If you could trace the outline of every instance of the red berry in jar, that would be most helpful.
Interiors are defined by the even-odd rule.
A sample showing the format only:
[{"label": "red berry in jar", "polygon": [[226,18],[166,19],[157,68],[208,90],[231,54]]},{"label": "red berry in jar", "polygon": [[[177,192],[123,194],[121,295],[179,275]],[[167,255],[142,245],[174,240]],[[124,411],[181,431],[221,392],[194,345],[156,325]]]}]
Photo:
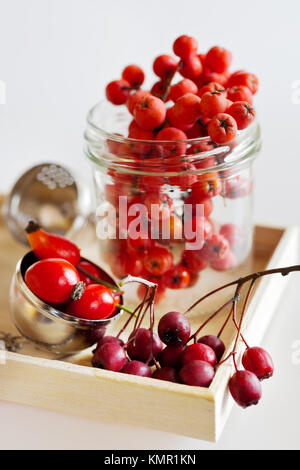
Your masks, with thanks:
[{"label": "red berry in jar", "polygon": [[232,87],[227,90],[227,98],[233,102],[240,101],[245,101],[249,103],[250,104],[252,104],[253,100],[253,96],[249,88],[243,85],[238,85]]},{"label": "red berry in jar", "polygon": [[229,389],[232,396],[239,406],[245,408],[254,405],[258,404],[259,400],[261,399],[262,393],[261,383],[260,382],[254,373],[246,370],[238,370],[232,377],[229,382]]},{"label": "red berry in jar", "polygon": [[198,343],[204,344],[210,347],[215,353],[218,362],[220,361],[225,351],[225,346],[222,340],[216,336],[212,335],[205,335],[198,339]]},{"label": "red berry in jar", "polygon": [[191,55],[196,53],[198,48],[198,43],[196,39],[192,37],[186,35],[182,35],[176,39],[173,45],[173,50],[175,54],[181,58],[186,58],[190,56]]},{"label": "red berry in jar", "polygon": [[225,94],[222,92],[216,91],[208,92],[203,95],[201,99],[200,106],[201,115],[208,118],[212,118],[218,114],[226,112],[227,106],[227,100]]},{"label": "red berry in jar", "polygon": [[168,87],[166,81],[160,80],[162,81],[155,82],[151,89],[151,94],[161,99],[165,102],[169,100],[169,96]]},{"label": "red berry in jar", "polygon": [[232,56],[231,52],[226,49],[221,47],[215,46],[210,49],[207,53],[205,57],[204,63],[207,68],[214,72],[223,74],[222,73],[226,72],[231,64]]},{"label": "red berry in jar", "polygon": [[251,73],[246,72],[242,71],[239,71],[230,76],[227,87],[228,85],[229,89],[231,87],[241,85],[245,86],[249,89],[250,89],[251,93],[254,94],[258,91],[259,83],[257,76]]},{"label": "red berry in jar", "polygon": [[52,258],[39,260],[28,268],[25,274],[25,282],[28,288],[38,297],[45,302],[52,304],[63,304],[67,302],[71,299],[71,294],[73,289],[80,281],[79,273],[73,265],[64,259]]},{"label": "red berry in jar", "polygon": [[201,114],[200,107],[201,101],[199,97],[191,93],[188,93],[179,98],[176,102],[174,106],[174,114],[177,120],[183,125],[194,125],[195,121],[199,118]]},{"label": "red berry in jar", "polygon": [[157,358],[163,348],[163,344],[157,335],[153,332],[153,336],[151,339],[151,333],[149,329],[139,328],[135,334],[129,336],[129,341],[127,351],[128,355],[132,360],[136,360],[144,362],[148,361],[151,357],[152,351],[154,357]]},{"label": "red berry in jar", "polygon": [[250,347],[252,348],[247,348],[243,355],[242,360],[243,367],[247,370],[255,374],[259,380],[267,379],[273,376],[274,370],[274,364],[272,359],[269,353],[265,350],[259,347]]},{"label": "red berry in jar", "polygon": [[230,178],[228,178],[225,182],[225,188],[224,193],[225,197],[230,198],[228,199],[233,199],[246,196],[250,194],[252,190],[252,182],[245,177],[243,177],[240,175]]},{"label": "red berry in jar", "polygon": [[244,243],[245,237],[243,230],[237,225],[233,224],[225,224],[220,227],[220,234],[224,236],[228,241],[230,246],[233,250],[238,248]]},{"label": "red berry in jar", "polygon": [[230,250],[229,244],[225,237],[217,233],[213,233],[211,237],[206,241],[204,246],[201,251],[201,256],[210,262],[215,262],[223,258],[227,255]]},{"label": "red berry in jar", "polygon": [[193,184],[191,190],[192,188],[192,196],[195,202],[199,203],[209,198],[213,197],[217,195],[221,192],[222,188],[222,184],[221,180],[218,175],[218,173],[208,173],[205,175],[201,176],[201,179]]},{"label": "red berry in jar", "polygon": [[133,112],[136,105],[140,100],[148,96],[150,96],[150,93],[144,90],[137,90],[137,91],[129,96],[127,101],[126,104],[127,107],[130,113],[133,115]]},{"label": "red berry in jar", "polygon": [[121,370],[125,364],[126,360],[126,355],[124,349],[119,345],[115,343],[106,343],[99,347],[96,351],[93,356],[92,363],[94,367],[101,368],[112,371],[117,372],[121,371]]},{"label": "red berry in jar", "polygon": [[158,334],[161,340],[167,345],[171,345],[176,346],[185,345],[188,340],[190,336],[190,324],[186,316],[178,312],[170,312],[161,317],[158,326]]},{"label": "red berry in jar", "polygon": [[201,271],[205,269],[207,266],[207,261],[203,259],[201,255],[201,251],[197,250],[185,250],[182,255],[182,259],[181,261],[182,265],[186,267],[188,271],[192,274],[196,274]]},{"label": "red berry in jar", "polygon": [[165,80],[174,74],[178,65],[178,60],[173,57],[169,55],[164,54],[159,56],[155,59],[155,60],[153,64],[153,70],[156,75],[162,79]]},{"label": "red berry in jar", "polygon": [[183,141],[187,139],[187,137],[185,133],[179,129],[172,127],[168,127],[157,133],[156,140],[163,141],[174,141],[174,143],[163,143],[162,146],[163,151],[163,155],[167,157],[178,156],[184,155],[186,151],[187,144],[179,141]]},{"label": "red berry in jar", "polygon": [[127,66],[126,66],[122,73],[122,79],[123,79],[130,83],[131,87],[136,88],[140,86],[141,86],[144,81],[145,76],[143,70],[139,66],[132,64]]},{"label": "red berry in jar", "polygon": [[213,117],[209,123],[207,127],[209,135],[214,142],[218,144],[224,144],[229,142],[234,139],[237,133],[237,126],[236,122],[234,118],[228,114],[224,113],[220,113]]},{"label": "red berry in jar", "polygon": [[115,309],[115,303],[114,298],[110,290],[106,287],[102,285],[98,284],[91,284],[86,287],[84,292],[80,299],[72,301],[69,303],[66,309],[66,313],[73,316],[84,319],[91,320],[99,320],[108,318],[114,313]]},{"label": "red berry in jar", "polygon": [[109,83],[106,88],[106,96],[108,100],[109,101],[116,105],[120,105],[125,104],[129,97],[130,93],[130,84],[128,81],[124,80],[116,80]]},{"label": "red berry in jar", "polygon": [[192,386],[209,387],[214,377],[215,373],[214,368],[207,362],[199,360],[195,360],[188,363],[182,367],[179,374],[181,379],[183,383]]},{"label": "red berry in jar", "polygon": [[175,289],[185,288],[189,286],[190,278],[190,274],[187,269],[183,266],[179,265],[173,267],[165,273],[163,277],[163,281],[168,288]]},{"label": "red berry in jar", "polygon": [[170,269],[173,263],[173,256],[171,252],[166,248],[157,246],[149,249],[145,256],[143,262],[144,262],[144,266],[147,272],[153,275],[161,275]]},{"label": "red berry in jar", "polygon": [[188,345],[184,351],[182,357],[182,361],[183,365],[195,360],[199,360],[204,361],[212,365],[212,366],[216,366],[217,360],[214,350],[209,346],[205,344],[199,343],[193,343],[195,344]]},{"label": "red berry in jar", "polygon": [[196,84],[191,80],[187,78],[182,80],[176,84],[172,85],[169,96],[172,101],[176,102],[179,98],[188,93],[197,94],[198,90],[198,88]]},{"label": "red berry in jar", "polygon": [[237,124],[237,128],[240,130],[244,129],[250,125],[254,120],[255,116],[255,111],[254,109],[248,102],[244,101],[237,101],[230,106],[227,112],[230,115],[234,118]]},{"label": "red berry in jar", "polygon": [[75,266],[80,262],[80,252],[77,246],[69,240],[59,235],[49,233],[40,228],[38,224],[32,221],[30,221],[26,229],[28,241],[36,257],[40,259],[55,258],[61,258],[66,260]]},{"label": "red berry in jar", "polygon": [[154,96],[148,96],[141,98],[135,106],[133,113],[136,121],[139,126],[144,129],[148,130],[152,130],[156,128],[161,125],[164,121],[166,116],[166,108],[164,102],[160,99]]},{"label": "red berry in jar", "polygon": [[212,259],[210,263],[211,268],[217,271],[226,271],[234,268],[237,264],[237,260],[235,255],[230,251],[228,251],[222,258]]},{"label": "red berry in jar", "polygon": [[[129,126],[128,131],[129,131],[128,136],[133,139],[144,140],[153,140],[154,138],[153,132],[149,130],[141,129],[143,128],[139,127],[135,120],[132,120]],[[143,150],[147,149],[147,147],[143,145]],[[149,148],[151,149],[150,145]]]}]

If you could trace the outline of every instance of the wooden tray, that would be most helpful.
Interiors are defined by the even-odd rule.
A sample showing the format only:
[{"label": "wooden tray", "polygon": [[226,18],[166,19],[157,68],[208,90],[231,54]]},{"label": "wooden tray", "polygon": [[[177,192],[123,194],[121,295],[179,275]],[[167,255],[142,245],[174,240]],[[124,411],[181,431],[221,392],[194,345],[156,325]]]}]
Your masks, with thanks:
[{"label": "wooden tray", "polygon": [[[220,367],[209,389],[193,387],[106,371],[92,368],[90,361],[91,355],[89,351],[63,361],[50,359],[46,354],[29,345],[21,353],[7,352],[0,353],[0,399],[64,412],[102,421],[110,421],[158,429],[215,442],[219,437],[230,412],[233,402],[227,391],[227,385],[232,369],[231,361]],[[298,240],[297,228],[278,228],[257,226],[255,230],[255,246],[252,258],[242,267],[242,272],[251,272],[272,267],[289,265],[297,262]],[[261,279],[250,303],[244,325],[244,333],[251,344],[259,345],[288,281],[289,277],[277,275]],[[0,329],[17,335],[10,319],[8,308],[8,293],[11,276],[17,261],[24,254],[25,248],[14,243],[0,219]],[[229,350],[232,346],[235,331],[229,324],[223,337]],[[223,317],[212,323],[207,331],[215,332]],[[92,245],[90,239],[87,244],[88,250],[83,250],[84,255],[92,257]],[[199,319],[197,311],[191,320],[194,327]],[[238,277],[234,272],[234,279]]]}]

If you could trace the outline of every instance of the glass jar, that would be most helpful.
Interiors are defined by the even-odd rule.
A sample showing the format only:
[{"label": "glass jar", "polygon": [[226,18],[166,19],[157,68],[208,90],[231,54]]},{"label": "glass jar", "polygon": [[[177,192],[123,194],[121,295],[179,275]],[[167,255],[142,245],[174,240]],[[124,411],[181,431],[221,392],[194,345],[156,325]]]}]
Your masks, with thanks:
[{"label": "glass jar", "polygon": [[[85,153],[92,165],[97,205],[96,216],[96,229],[100,244],[103,267],[120,280],[128,274],[143,276],[158,283],[157,305],[166,310],[171,298],[174,306],[185,305],[200,297],[202,293],[228,279],[237,278],[241,266],[250,255],[253,236],[253,162],[261,146],[260,131],[257,121],[243,131],[239,131],[234,141],[222,146],[212,143],[209,137],[196,138],[178,142],[170,141],[142,141],[125,137],[131,117],[126,109],[114,106],[107,102],[101,102],[89,111],[85,136]],[[126,295],[126,304],[136,304],[138,296],[143,294],[140,286]]]}]

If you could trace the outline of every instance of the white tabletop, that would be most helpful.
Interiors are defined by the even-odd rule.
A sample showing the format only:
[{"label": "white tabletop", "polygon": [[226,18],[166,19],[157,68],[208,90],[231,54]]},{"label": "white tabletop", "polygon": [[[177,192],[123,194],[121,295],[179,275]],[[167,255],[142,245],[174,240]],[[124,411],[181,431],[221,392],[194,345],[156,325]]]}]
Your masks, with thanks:
[{"label": "white tabletop", "polygon": [[[0,152],[2,167],[0,174],[0,192],[7,191],[17,176],[26,168],[42,160],[51,160],[65,163],[88,174],[88,168],[82,157],[82,137],[87,109],[102,97],[105,83],[119,76],[122,66],[135,61],[149,70],[154,55],[171,52],[171,43],[179,34],[191,34],[198,38],[203,51],[216,44],[227,46],[234,52],[234,69],[245,68],[258,74],[262,83],[256,102],[262,128],[264,147],[256,165],[255,218],[257,222],[277,225],[300,224],[299,199],[300,151],[300,107],[299,28],[300,4],[298,0],[264,2],[257,0],[242,4],[237,0],[216,0],[209,2],[170,0],[148,2],[139,0],[120,0],[97,2],[93,0],[26,0],[0,0],[0,84],[6,82],[6,104],[0,104]],[[300,364],[293,363],[293,345],[299,347],[300,338],[299,291],[299,275],[293,274],[294,281],[280,306],[265,340],[265,346],[274,357],[277,372],[272,380],[263,384],[263,399],[260,405],[244,411],[235,406],[219,443],[211,444],[179,436],[120,425],[100,423],[42,410],[0,402],[0,448],[137,449],[201,449],[300,448],[298,423],[299,417]]]}]

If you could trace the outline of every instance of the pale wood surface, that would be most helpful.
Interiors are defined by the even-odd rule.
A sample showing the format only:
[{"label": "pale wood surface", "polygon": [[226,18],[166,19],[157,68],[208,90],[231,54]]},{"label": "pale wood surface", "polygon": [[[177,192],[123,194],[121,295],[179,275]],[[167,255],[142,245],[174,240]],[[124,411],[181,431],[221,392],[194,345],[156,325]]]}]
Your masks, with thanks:
[{"label": "pale wood surface", "polygon": [[[226,421],[233,403],[227,392],[227,384],[231,369],[231,364],[226,364],[220,368],[210,388],[204,389],[120,374],[90,368],[91,352],[85,352],[64,362],[47,359],[47,355],[28,345],[21,353],[6,353],[6,365],[0,366],[0,399],[56,410],[95,419],[134,424],[213,441],[219,437]],[[269,227],[255,227],[255,250],[239,272],[227,275],[234,279],[246,273],[263,269],[270,265],[287,265],[296,262],[297,250],[297,228],[281,229]],[[269,324],[279,298],[286,286],[288,279],[280,276],[273,276],[260,281],[249,307],[245,322],[245,333],[251,342],[258,345]],[[16,331],[10,319],[8,309],[8,292],[11,277],[17,261],[26,251],[26,247],[19,246],[11,239],[1,220],[0,227],[0,314],[0,329],[10,333]],[[88,230],[82,240],[83,255],[97,261],[98,252],[93,235]],[[199,324],[199,319],[210,312],[219,305],[222,298],[218,298],[214,305],[208,304],[205,308],[195,312],[191,318],[192,328]],[[235,332],[231,325],[225,330],[224,339],[227,346],[231,347]],[[216,332],[225,315],[214,321],[205,332]],[[85,239],[86,250],[83,245]]]}]

